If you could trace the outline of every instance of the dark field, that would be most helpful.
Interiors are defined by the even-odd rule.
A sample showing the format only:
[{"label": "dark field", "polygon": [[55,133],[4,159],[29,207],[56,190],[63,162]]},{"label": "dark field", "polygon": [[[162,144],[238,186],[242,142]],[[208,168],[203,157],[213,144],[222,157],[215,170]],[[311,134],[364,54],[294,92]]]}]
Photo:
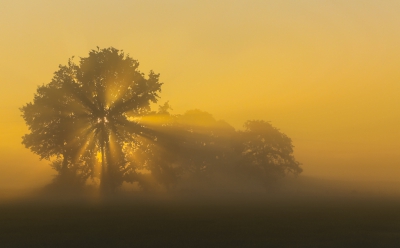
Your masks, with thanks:
[{"label": "dark field", "polygon": [[188,197],[135,197],[130,200],[110,199],[104,203],[73,200],[28,200],[0,204],[0,247],[400,247],[400,199],[385,197],[348,196],[344,197],[305,196],[240,196],[198,196],[192,195]]}]

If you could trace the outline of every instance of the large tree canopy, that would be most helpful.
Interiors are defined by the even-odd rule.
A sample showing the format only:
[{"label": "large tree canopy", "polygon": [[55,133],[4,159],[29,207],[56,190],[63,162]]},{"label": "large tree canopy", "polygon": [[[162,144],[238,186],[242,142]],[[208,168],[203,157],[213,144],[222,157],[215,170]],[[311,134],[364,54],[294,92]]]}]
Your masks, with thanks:
[{"label": "large tree canopy", "polygon": [[159,75],[152,71],[146,76],[138,70],[139,63],[128,55],[114,48],[91,50],[88,57],[80,58],[79,63],[74,63],[72,59],[64,66],[60,66],[50,83],[39,86],[33,100],[21,108],[22,115],[31,132],[23,136],[23,144],[42,159],[51,160],[51,166],[59,172],[58,182],[69,187],[84,185],[89,178],[99,180],[102,193],[112,192],[124,182],[137,183],[144,191],[160,187],[168,189],[185,182],[204,184],[217,187],[227,178],[234,183],[255,181],[265,185],[290,173],[297,175],[302,171],[299,164],[293,156],[293,147],[291,139],[267,122],[261,121],[247,121],[243,131],[237,131],[225,121],[217,121],[209,113],[198,110],[191,110],[181,115],[172,115],[169,111],[170,107],[167,102],[157,111],[151,111],[150,105],[157,102],[162,85],[159,81]]},{"label": "large tree canopy", "polygon": [[[130,117],[146,114],[150,109],[150,102],[156,102],[162,85],[159,81],[159,75],[151,71],[146,78],[138,69],[139,63],[121,51],[113,48],[92,50],[87,57],[81,58],[79,64],[75,64],[71,59],[67,66],[60,66],[49,84],[38,87],[33,102],[29,103],[22,107],[22,114],[31,132],[23,137],[23,144],[44,159],[58,159],[63,161],[55,161],[55,166],[63,173],[67,173],[74,169],[81,177],[83,182],[90,176],[100,176],[102,189],[109,190],[119,185],[127,164],[122,153],[123,144],[134,142],[134,134],[149,137],[150,131],[135,121],[131,121]],[[101,163],[101,169],[96,171],[96,163],[99,159]]]}]

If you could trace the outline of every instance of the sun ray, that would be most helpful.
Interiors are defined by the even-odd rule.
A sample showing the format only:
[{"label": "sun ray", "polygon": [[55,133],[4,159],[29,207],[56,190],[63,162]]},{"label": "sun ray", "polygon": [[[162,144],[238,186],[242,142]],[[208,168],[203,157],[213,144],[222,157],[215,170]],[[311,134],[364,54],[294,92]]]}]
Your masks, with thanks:
[{"label": "sun ray", "polygon": [[80,124],[85,126],[82,126],[74,125],[74,127],[72,130],[71,135],[72,137],[67,144],[67,146],[72,147],[74,147],[83,141],[85,141],[87,137],[87,136],[91,134],[95,128],[94,126],[89,123],[85,122],[81,122]]},{"label": "sun ray", "polygon": [[135,117],[129,117],[129,120],[136,122],[149,127],[165,126],[173,123],[174,119],[173,116],[166,114],[150,114],[152,115],[147,115]]},{"label": "sun ray", "polygon": [[89,133],[86,135],[85,136],[85,141],[83,144],[76,153],[74,157],[74,162],[77,162],[83,154],[87,153],[88,152],[88,148],[94,143],[95,133],[93,129],[88,129]]},{"label": "sun ray", "polygon": [[82,106],[92,112],[96,111],[96,107],[94,103],[90,100],[81,88],[75,83],[74,84],[70,83],[65,85],[65,88],[68,94],[74,98],[76,100],[82,103]]},{"label": "sun ray", "polygon": [[[158,80],[158,74],[151,72],[146,79],[144,74],[137,70],[139,63],[115,48],[91,50],[88,57],[81,58],[78,65],[69,59],[68,65],[59,67],[50,83],[39,87],[35,96],[33,103],[29,103],[21,109],[23,116],[29,127],[31,133],[24,136],[23,143],[42,158],[64,157],[64,161],[69,164],[72,171],[85,174],[92,170],[94,176],[100,176],[100,188],[105,191],[112,190],[113,186],[107,182],[102,186],[103,179],[108,180],[114,176],[110,174],[106,175],[100,173],[115,173],[106,168],[117,168],[119,174],[126,172],[126,156],[124,152],[124,145],[129,144],[139,145],[138,139],[154,142],[157,136],[157,131],[152,129],[151,125],[128,120],[127,112],[131,111],[137,115],[144,115],[150,111],[150,102],[156,102],[162,84]],[[117,185],[123,178],[117,178],[112,184]],[[101,153],[101,161],[96,157],[99,152]],[[101,164],[99,169],[95,166]]]}]

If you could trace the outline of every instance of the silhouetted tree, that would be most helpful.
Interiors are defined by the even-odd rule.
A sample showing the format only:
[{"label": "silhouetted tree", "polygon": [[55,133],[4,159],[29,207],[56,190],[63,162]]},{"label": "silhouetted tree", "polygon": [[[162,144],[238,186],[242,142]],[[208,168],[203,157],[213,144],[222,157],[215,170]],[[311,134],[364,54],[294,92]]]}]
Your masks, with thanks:
[{"label": "silhouetted tree", "polygon": [[171,115],[168,101],[156,111],[151,111],[150,104],[157,102],[162,83],[159,82],[159,75],[151,71],[147,77],[137,69],[140,63],[115,48],[91,50],[89,56],[81,58],[77,65],[71,59],[66,66],[60,66],[49,84],[39,86],[33,100],[21,108],[22,115],[29,128],[29,133],[23,136],[23,144],[42,159],[51,160],[51,165],[59,174],[53,183],[69,189],[82,187],[89,178],[98,178],[100,182],[100,190],[104,193],[112,192],[124,182],[139,183],[143,190],[150,190],[161,187],[170,189],[180,182],[194,182],[216,188],[225,177],[234,184],[241,182],[260,182],[266,185],[290,173],[297,175],[301,172],[300,164],[294,159],[291,139],[267,122],[263,121],[246,121],[244,131],[237,131],[226,122],[215,120],[210,113],[198,110],[191,110],[181,115]]},{"label": "silhouetted tree", "polygon": [[203,183],[205,184],[220,171],[223,171],[223,167],[227,161],[224,157],[230,156],[231,150],[231,139],[235,134],[235,129],[223,121],[217,121],[208,113],[198,110],[192,110],[188,111],[182,115],[172,115],[167,111],[168,104],[160,107],[158,112],[150,113],[139,120],[140,123],[145,123],[150,126],[153,131],[157,133],[155,140],[145,139],[138,137],[137,143],[132,146],[127,146],[130,163],[135,165],[129,167],[130,171],[124,175],[127,182],[138,182],[143,189],[150,190],[155,187],[157,188],[162,187],[166,189],[172,189],[177,184],[187,181]]},{"label": "silhouetted tree", "polygon": [[227,123],[223,121],[218,121],[214,119],[212,115],[206,112],[198,110],[191,110],[181,115],[177,116],[174,124],[177,130],[181,130],[181,146],[179,158],[181,162],[184,166],[183,171],[186,177],[189,177],[193,181],[199,181],[208,182],[221,171],[226,172],[227,158],[231,156],[232,151],[232,139],[235,135],[235,129]]},{"label": "silhouetted tree", "polygon": [[237,131],[226,122],[215,120],[210,113],[198,110],[191,110],[181,115],[171,115],[166,110],[169,106],[162,106],[158,112],[143,117],[144,122],[151,120],[149,124],[153,130],[158,130],[157,140],[141,139],[140,145],[135,145],[132,159],[140,163],[132,168],[140,168],[148,173],[130,173],[128,182],[138,181],[143,188],[151,189],[155,182],[169,188],[177,184],[186,184],[186,187],[214,189],[220,187],[227,189],[245,187],[251,185],[260,185],[268,188],[281,178],[289,174],[297,175],[301,172],[300,163],[296,161],[293,155],[293,147],[291,139],[267,122],[263,121],[246,121],[243,131]]},{"label": "silhouetted tree", "polygon": [[139,63],[128,55],[114,48],[100,49],[90,51],[88,57],[80,58],[79,64],[75,64],[71,59],[66,66],[60,66],[49,84],[39,86],[33,100],[21,108],[23,118],[28,126],[30,133],[24,135],[22,143],[41,158],[53,161],[52,165],[60,174],[61,178],[79,178],[78,182],[82,184],[90,177],[99,177],[101,192],[107,192],[112,191],[122,183],[124,174],[128,169],[128,162],[123,151],[126,144],[135,143],[138,136],[153,139],[155,133],[133,120],[133,117],[143,115],[150,111],[150,102],[157,102],[162,83],[159,82],[159,75],[151,71],[146,78],[138,69]]},{"label": "silhouetted tree", "polygon": [[251,121],[247,121],[244,125],[244,130],[238,133],[235,150],[241,157],[237,160],[241,176],[246,177],[250,180],[254,180],[261,181],[266,186],[277,179],[281,178],[290,173],[296,175],[302,172],[299,162],[295,160],[293,153],[293,147],[291,139],[268,122],[260,120],[255,120]]},{"label": "silhouetted tree", "polygon": [[151,143],[149,139],[140,141],[140,146],[135,146],[135,151],[131,153],[140,165],[135,167],[148,172],[146,175],[135,173],[130,174],[129,182],[138,181],[145,188],[151,188],[151,184],[156,182],[168,188],[172,185],[188,182],[189,187],[196,187],[212,189],[219,187],[228,188],[233,187],[237,188],[251,184],[270,186],[279,179],[289,174],[297,175],[301,172],[300,163],[296,161],[293,155],[293,147],[291,139],[267,122],[263,121],[246,121],[243,131],[237,131],[226,122],[215,120],[210,113],[198,110],[191,110],[181,115],[170,115],[163,106],[158,113],[153,113],[143,119],[150,118],[153,126],[151,128],[158,131],[157,141]]}]

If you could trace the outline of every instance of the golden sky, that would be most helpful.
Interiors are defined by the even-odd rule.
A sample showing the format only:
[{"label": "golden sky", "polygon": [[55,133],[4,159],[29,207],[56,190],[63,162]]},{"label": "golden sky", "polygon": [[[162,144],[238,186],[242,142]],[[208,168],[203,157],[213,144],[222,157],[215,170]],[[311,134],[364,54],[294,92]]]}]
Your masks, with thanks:
[{"label": "golden sky", "polygon": [[248,119],[263,119],[269,121],[294,140],[296,158],[303,164],[304,175],[350,180],[400,181],[400,1],[358,0],[347,1],[287,0],[220,0],[212,1],[176,0],[122,1],[112,0],[61,1],[51,0],[21,1],[1,0],[0,5],[0,126],[3,131],[0,136],[0,187],[27,187],[48,181],[54,173],[47,164],[21,145],[21,137],[27,130],[18,108],[31,101],[38,85],[47,84],[60,64],[66,64],[70,56],[85,57],[91,49],[113,47],[123,50],[141,63],[140,70],[146,73],[151,69],[160,74],[164,83],[160,103],[170,100],[175,114],[196,108],[212,113],[216,119],[223,119],[238,128]]}]

